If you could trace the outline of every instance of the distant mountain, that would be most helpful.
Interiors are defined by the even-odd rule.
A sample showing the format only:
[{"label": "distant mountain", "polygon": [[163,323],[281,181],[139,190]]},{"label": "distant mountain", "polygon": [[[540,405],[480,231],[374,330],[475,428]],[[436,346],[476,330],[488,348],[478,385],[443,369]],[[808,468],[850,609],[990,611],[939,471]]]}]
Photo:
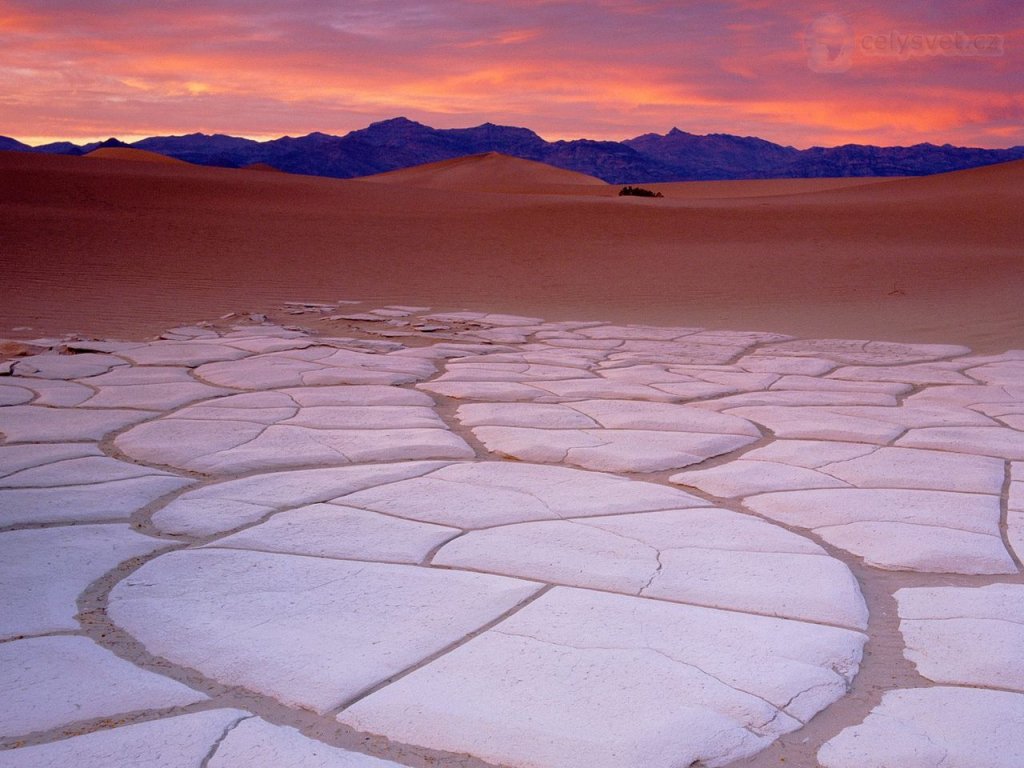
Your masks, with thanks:
[{"label": "distant mountain", "polygon": [[10,137],[0,136],[0,151],[29,151],[33,148]]},{"label": "distant mountain", "polygon": [[1003,150],[956,147],[948,144],[940,146],[926,143],[905,147],[881,147],[866,145],[847,145],[830,148],[815,147],[801,152],[793,162],[777,169],[779,176],[792,177],[857,176],[910,176],[952,171],[1024,158],[1024,146]]},{"label": "distant mountain", "polygon": [[241,167],[256,161],[250,159],[261,147],[260,143],[252,140],[219,134],[207,135],[200,133],[195,133],[183,136],[152,137],[133,143],[133,147],[174,157],[191,163],[229,167]]},{"label": "distant mountain", "polygon": [[800,155],[800,151],[790,147],[781,146],[758,138],[733,136],[725,134],[695,135],[673,128],[667,135],[646,134],[622,143],[640,153],[653,158],[692,179],[723,179],[774,176],[779,168],[794,162]]},{"label": "distant mountain", "polygon": [[67,141],[47,144],[29,148],[30,150],[43,153],[56,154],[79,155],[89,151],[80,146]]},{"label": "distant mountain", "polygon": [[85,145],[82,150],[91,151],[95,149],[118,148],[129,148],[130,145],[117,139],[112,137],[104,141],[90,145]]},{"label": "distant mountain", "polygon": [[438,129],[401,117],[377,122],[342,136],[317,133],[262,142],[219,134],[152,137],[127,145],[114,139],[82,146],[64,142],[34,148],[12,139],[0,137],[0,150],[82,154],[98,147],[129,146],[204,165],[240,167],[258,164],[293,173],[343,178],[363,176],[486,152],[496,152],[591,175],[615,184],[670,181],[767,178],[926,175],[1024,158],[1024,146],[1000,150],[921,144],[909,147],[881,147],[857,145],[801,150],[755,138],[723,134],[695,135],[674,128],[664,135],[651,133],[621,142],[582,140],[548,142],[529,129],[487,123],[472,128]]}]

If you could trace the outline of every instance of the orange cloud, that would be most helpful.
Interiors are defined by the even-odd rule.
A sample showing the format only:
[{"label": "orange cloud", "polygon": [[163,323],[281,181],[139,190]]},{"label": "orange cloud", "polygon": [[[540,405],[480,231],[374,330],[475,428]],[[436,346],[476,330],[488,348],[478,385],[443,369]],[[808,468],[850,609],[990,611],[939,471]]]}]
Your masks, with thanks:
[{"label": "orange cloud", "polygon": [[[263,137],[319,130],[340,133],[398,113],[444,128],[489,121],[529,126],[548,138],[623,138],[677,126],[688,131],[754,135],[798,146],[854,141],[887,144],[927,141],[996,146],[1024,144],[1022,86],[1024,35],[1019,18],[1009,23],[987,3],[971,9],[950,1],[862,5],[837,20],[849,28],[847,69],[823,72],[808,59],[807,43],[816,21],[832,9],[821,0],[797,0],[784,6],[764,0],[738,0],[702,5],[654,0],[394,0],[388,6],[371,0],[351,0],[339,6],[315,0],[233,2],[229,0],[197,0],[186,5],[153,0],[0,0],[0,134],[24,138],[82,138],[208,131]],[[864,38],[894,33],[997,35],[1003,45],[1002,55],[897,56],[867,50]]]}]

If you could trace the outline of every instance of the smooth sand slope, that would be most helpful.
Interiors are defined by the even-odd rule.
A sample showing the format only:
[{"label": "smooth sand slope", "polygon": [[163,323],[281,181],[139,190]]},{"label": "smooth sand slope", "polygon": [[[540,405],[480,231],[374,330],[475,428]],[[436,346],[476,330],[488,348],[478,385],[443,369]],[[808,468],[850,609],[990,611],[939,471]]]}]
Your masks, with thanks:
[{"label": "smooth sand slope", "polygon": [[169,165],[190,165],[184,161],[154,152],[126,147],[101,147],[86,154],[85,157],[108,160],[119,160],[145,162]]},{"label": "smooth sand slope", "polygon": [[1024,293],[1021,245],[1024,241],[1024,162],[931,177],[894,180],[749,182],[750,195],[740,196],[744,182],[665,185],[664,199],[618,198],[617,188],[533,163],[492,156],[353,181],[120,160],[0,153],[0,256],[3,272],[0,332],[31,325],[32,333],[66,331],[128,335],[158,330],[183,320],[212,318],[228,311],[267,308],[287,299],[357,299],[533,314],[554,319],[577,317],[675,325],[770,330],[807,336],[966,343],[980,350],[999,350],[1024,344],[1019,297]]},{"label": "smooth sand slope", "polygon": [[603,181],[592,176],[558,168],[543,163],[511,157],[494,151],[365,177],[364,181],[452,191],[480,191],[504,193],[559,194],[596,194],[607,195],[612,188],[617,195],[618,187],[611,187]]}]

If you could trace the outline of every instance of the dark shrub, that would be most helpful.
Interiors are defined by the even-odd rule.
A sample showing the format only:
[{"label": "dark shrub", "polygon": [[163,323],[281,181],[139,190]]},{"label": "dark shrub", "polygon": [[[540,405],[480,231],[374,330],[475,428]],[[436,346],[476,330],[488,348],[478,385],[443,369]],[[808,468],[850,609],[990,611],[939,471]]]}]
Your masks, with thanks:
[{"label": "dark shrub", "polygon": [[654,192],[650,190],[638,187],[626,186],[621,189],[618,196],[629,196],[652,197],[663,197],[662,192]]}]

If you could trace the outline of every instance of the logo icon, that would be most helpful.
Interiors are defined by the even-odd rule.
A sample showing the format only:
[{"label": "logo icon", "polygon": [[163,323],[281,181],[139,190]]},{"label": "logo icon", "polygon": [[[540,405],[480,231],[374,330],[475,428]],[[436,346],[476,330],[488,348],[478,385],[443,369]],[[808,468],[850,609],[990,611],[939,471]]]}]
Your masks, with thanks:
[{"label": "logo icon", "polygon": [[854,33],[850,24],[838,14],[827,14],[814,19],[805,34],[804,45],[808,58],[808,66],[812,71],[820,73],[843,73],[848,71],[853,64]]}]

